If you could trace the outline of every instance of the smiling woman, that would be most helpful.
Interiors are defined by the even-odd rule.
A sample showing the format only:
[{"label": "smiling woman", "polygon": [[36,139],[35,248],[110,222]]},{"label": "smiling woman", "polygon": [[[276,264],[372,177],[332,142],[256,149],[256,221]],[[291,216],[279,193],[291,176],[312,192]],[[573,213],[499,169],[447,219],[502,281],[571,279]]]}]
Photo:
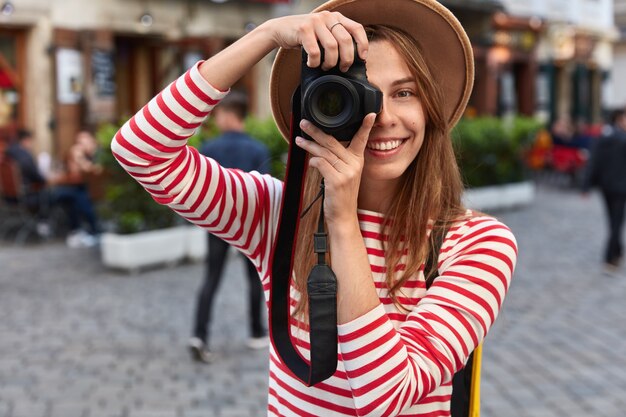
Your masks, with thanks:
[{"label": "smiling woman", "polygon": [[[312,202],[323,177],[325,193],[321,212],[329,239],[328,260],[337,278],[336,329],[338,336],[337,370],[329,379],[309,387],[290,370],[273,344],[270,350],[269,416],[332,415],[350,416],[449,415],[453,374],[464,366],[470,353],[481,343],[498,315],[510,283],[517,256],[517,243],[507,227],[492,217],[465,209],[461,202],[463,189],[450,138],[450,129],[457,122],[469,98],[473,76],[472,50],[467,36],[453,15],[435,0],[331,0],[311,14],[281,17],[265,22],[217,55],[197,64],[144,107],[117,132],[112,149],[119,162],[161,203],[236,247],[255,264],[269,302],[275,301],[272,261],[291,262],[290,253],[273,253],[285,185],[271,176],[224,168],[184,143],[235,82],[274,48],[279,48],[272,72],[270,89],[273,115],[282,134],[289,138],[292,97],[300,75],[301,47],[308,54],[304,65],[314,68],[347,70],[356,56],[366,61],[368,81],[383,93],[380,113],[367,115],[347,146],[306,120],[295,120],[308,140],[300,138],[290,145],[303,148],[309,155],[304,191],[304,203]],[[309,315],[306,279],[317,258],[311,237],[321,217],[309,212],[298,225],[293,279],[286,286],[289,335],[299,356],[309,362],[313,316]],[[429,257],[437,279],[427,288],[424,268]]]}]

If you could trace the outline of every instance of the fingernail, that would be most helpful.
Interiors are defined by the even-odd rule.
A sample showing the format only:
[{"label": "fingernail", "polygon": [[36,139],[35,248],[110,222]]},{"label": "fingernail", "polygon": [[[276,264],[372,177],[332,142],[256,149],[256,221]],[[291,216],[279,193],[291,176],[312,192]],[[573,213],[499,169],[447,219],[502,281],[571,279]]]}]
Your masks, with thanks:
[{"label": "fingernail", "polygon": [[295,140],[296,144],[302,144],[304,142],[304,138],[299,136],[296,136]]},{"label": "fingernail", "polygon": [[310,122],[306,121],[308,120],[303,119],[302,121],[301,119],[300,125],[302,128],[306,128],[310,126]]},{"label": "fingernail", "polygon": [[368,50],[367,49],[363,51],[362,55],[362,59],[364,60],[366,59],[368,54]]}]

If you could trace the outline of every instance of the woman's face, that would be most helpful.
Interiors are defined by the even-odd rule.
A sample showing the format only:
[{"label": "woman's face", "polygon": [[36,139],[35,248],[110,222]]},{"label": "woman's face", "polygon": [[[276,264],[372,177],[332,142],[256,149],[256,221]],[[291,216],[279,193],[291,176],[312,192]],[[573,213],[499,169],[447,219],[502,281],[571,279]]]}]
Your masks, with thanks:
[{"label": "woman's face", "polygon": [[382,182],[393,186],[397,183],[419,152],[424,139],[425,125],[425,119],[422,105],[417,95],[417,82],[402,57],[388,41],[378,41],[370,43],[366,65],[368,81],[383,92],[383,102],[381,110],[371,131],[364,156],[365,160],[362,179],[365,184],[373,182]]}]

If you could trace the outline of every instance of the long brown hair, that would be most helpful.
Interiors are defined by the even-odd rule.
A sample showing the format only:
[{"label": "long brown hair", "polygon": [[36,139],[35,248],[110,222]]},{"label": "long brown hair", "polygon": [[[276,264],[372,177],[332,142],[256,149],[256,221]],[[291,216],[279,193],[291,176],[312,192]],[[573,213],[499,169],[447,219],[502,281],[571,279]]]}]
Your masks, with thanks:
[{"label": "long brown hair", "polygon": [[[388,41],[403,58],[417,81],[419,98],[424,109],[426,124],[424,142],[418,154],[403,175],[398,193],[392,200],[385,216],[385,228],[388,238],[384,245],[386,265],[386,283],[390,296],[396,305],[402,308],[397,297],[404,283],[412,276],[416,274],[433,248],[436,231],[446,229],[450,223],[464,214],[465,210],[461,202],[463,186],[450,137],[450,126],[443,112],[443,98],[440,88],[435,83],[421,52],[419,44],[409,35],[400,29],[379,25],[366,27],[370,42]],[[302,295],[295,308],[295,315],[300,316],[306,320],[307,302],[306,280],[315,260],[312,237],[317,225],[318,217],[317,210],[313,210],[300,221],[294,266],[295,287]],[[306,178],[304,203],[309,202],[318,193],[321,176],[317,170],[309,169]],[[397,280],[394,275],[395,267],[400,261],[404,250],[407,254],[405,270]],[[433,223],[435,228],[427,240],[428,230]]]}]

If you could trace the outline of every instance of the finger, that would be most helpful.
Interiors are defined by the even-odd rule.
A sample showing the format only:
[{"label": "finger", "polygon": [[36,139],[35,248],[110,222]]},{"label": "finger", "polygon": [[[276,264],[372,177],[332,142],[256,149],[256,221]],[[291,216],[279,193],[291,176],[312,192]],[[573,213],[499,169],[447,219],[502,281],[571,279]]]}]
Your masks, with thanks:
[{"label": "finger", "polygon": [[363,25],[345,17],[342,17],[340,21],[341,21],[343,27],[354,40],[357,44],[358,55],[361,59],[366,60],[367,56],[367,52],[369,47],[369,41]]},{"label": "finger", "polygon": [[340,171],[336,168],[341,162],[337,163],[334,167],[327,159],[320,157],[313,157],[309,159],[309,166],[317,169],[325,180],[336,177]]},{"label": "finger", "polygon": [[341,159],[338,156],[328,149],[324,147],[313,141],[308,140],[301,137],[296,137],[296,145],[303,149],[312,156],[317,157],[333,162]]},{"label": "finger", "polygon": [[328,149],[333,153],[338,155],[342,155],[345,151],[344,146],[332,136],[327,134],[307,120],[303,120],[300,122],[300,126],[303,132],[307,134],[316,142],[321,146]]},{"label": "finger", "polygon": [[342,72],[346,72],[350,67],[354,60],[354,45],[352,36],[349,33],[343,26],[344,25],[340,24],[333,27],[332,33],[337,41],[339,49],[339,67]]},{"label": "finger", "polygon": [[356,155],[362,156],[368,141],[370,132],[374,124],[376,117],[376,113],[369,113],[363,120],[362,125],[354,136],[348,148],[351,151]]},{"label": "finger", "polygon": [[319,67],[320,63],[321,55],[321,51],[319,47],[318,41],[315,30],[312,28],[309,30],[303,30],[302,35],[301,44],[307,54],[307,66],[311,68],[315,68]]},{"label": "finger", "polygon": [[336,66],[338,61],[339,55],[339,50],[338,46],[337,41],[329,29],[325,24],[315,26],[315,32],[318,39],[324,51],[324,59],[321,66],[322,70],[327,70],[332,68]]}]

